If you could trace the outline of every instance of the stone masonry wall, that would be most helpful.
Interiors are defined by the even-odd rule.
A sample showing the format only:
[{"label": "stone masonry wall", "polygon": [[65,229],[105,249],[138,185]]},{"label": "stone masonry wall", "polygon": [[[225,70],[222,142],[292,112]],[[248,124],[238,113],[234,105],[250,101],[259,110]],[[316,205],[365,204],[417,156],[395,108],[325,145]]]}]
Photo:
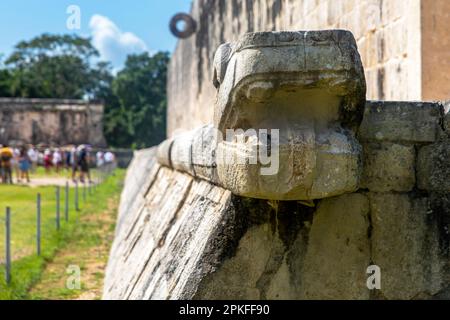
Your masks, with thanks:
[{"label": "stone masonry wall", "polygon": [[422,0],[421,11],[421,25],[422,31],[421,38],[422,44],[421,48],[422,62],[422,100],[443,100],[450,99],[450,60],[449,56],[450,48],[450,37],[448,31],[448,21],[450,21],[450,1],[444,0]]},{"label": "stone masonry wall", "polygon": [[105,139],[103,135],[103,105],[89,103],[79,100],[35,99],[22,99],[0,98],[0,143],[8,143],[17,142],[37,144],[41,143],[50,144],[54,143],[59,145],[88,143],[94,146],[101,147],[106,145]]},{"label": "stone masonry wall", "polygon": [[[169,104],[168,117],[168,135],[172,136],[176,130],[186,130],[212,122],[214,101],[216,91],[212,84],[212,64],[214,53],[219,45],[228,41],[234,41],[245,32],[257,31],[308,30],[341,28],[351,30],[356,38],[365,71],[367,83],[367,98],[383,100],[423,100],[422,89],[427,92],[427,99],[443,99],[442,91],[436,96],[427,88],[449,88],[440,81],[448,75],[448,69],[444,67],[443,71],[439,73],[439,64],[435,60],[445,60],[446,56],[442,54],[433,58],[433,72],[437,77],[426,76],[435,81],[433,85],[422,84],[422,65],[421,56],[426,49],[421,51],[421,5],[427,5],[420,0],[249,0],[194,0],[191,14],[197,22],[197,32],[190,38],[179,41],[172,58],[169,70],[168,93]],[[429,37],[435,28],[446,29],[446,23],[440,19],[422,17],[422,20],[434,21],[434,25],[429,28],[426,45],[433,43],[434,52],[448,52],[449,48],[445,35]],[[432,0],[445,6],[446,0]],[[429,62],[425,67],[431,70]]]},{"label": "stone masonry wall", "polygon": [[[363,177],[356,192],[306,203],[299,201],[270,201],[237,197],[226,190],[188,175],[161,166],[155,161],[155,149],[139,151],[129,168],[121,201],[116,234],[109,261],[104,288],[104,299],[200,299],[205,298],[228,299],[431,299],[450,298],[450,115],[437,103],[390,102],[368,101],[357,139],[363,144]],[[374,263],[381,268],[381,290],[368,290],[366,268]]]}]

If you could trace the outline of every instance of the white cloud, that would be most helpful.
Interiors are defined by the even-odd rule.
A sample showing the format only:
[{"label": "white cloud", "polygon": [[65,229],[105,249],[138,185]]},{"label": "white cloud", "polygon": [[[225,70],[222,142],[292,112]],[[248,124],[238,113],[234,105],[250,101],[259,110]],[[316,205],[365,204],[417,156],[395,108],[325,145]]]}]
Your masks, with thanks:
[{"label": "white cloud", "polygon": [[120,30],[116,24],[107,17],[96,14],[91,18],[89,26],[90,26],[92,37],[92,42],[94,46],[99,52],[102,60],[110,60],[115,68],[120,68],[125,61],[127,55],[133,53],[140,53],[149,50],[144,42],[144,41],[131,32],[124,32]]}]

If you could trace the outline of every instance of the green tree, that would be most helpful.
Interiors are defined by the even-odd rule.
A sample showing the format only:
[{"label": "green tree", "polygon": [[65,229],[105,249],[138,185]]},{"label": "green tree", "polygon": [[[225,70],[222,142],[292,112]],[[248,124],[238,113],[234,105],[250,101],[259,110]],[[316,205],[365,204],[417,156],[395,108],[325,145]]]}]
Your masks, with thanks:
[{"label": "green tree", "polygon": [[102,90],[97,87],[102,85],[97,80],[105,70],[104,63],[93,67],[92,60],[98,57],[98,53],[89,40],[75,35],[54,35],[44,34],[29,41],[22,41],[17,44],[13,52],[8,58],[5,63],[11,75],[10,86],[10,92],[15,97],[38,98],[68,98],[79,99],[85,96],[95,97],[95,93]]},{"label": "green tree", "polygon": [[0,70],[0,97],[10,97],[11,95],[10,86],[11,88],[10,80],[11,82],[11,76],[8,70],[4,69],[2,70]]},{"label": "green tree", "polygon": [[0,54],[0,97],[10,97],[11,95],[10,89],[11,85],[10,83],[11,81],[11,76],[10,72],[6,69],[4,68],[3,61],[3,54]]},{"label": "green tree", "polygon": [[112,88],[117,100],[115,103],[107,104],[106,117],[105,132],[109,142],[118,146],[141,148],[156,145],[166,138],[166,105],[167,107],[166,90],[167,67],[169,60],[169,54],[166,52],[160,52],[152,56],[147,53],[128,56],[123,70],[119,72],[113,82]]}]

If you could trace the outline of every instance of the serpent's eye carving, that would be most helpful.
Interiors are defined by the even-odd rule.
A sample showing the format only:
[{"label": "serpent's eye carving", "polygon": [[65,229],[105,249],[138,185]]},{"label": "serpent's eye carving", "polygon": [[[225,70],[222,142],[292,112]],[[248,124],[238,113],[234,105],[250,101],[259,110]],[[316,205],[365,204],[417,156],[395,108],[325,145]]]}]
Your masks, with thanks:
[{"label": "serpent's eye carving", "polygon": [[224,78],[227,67],[231,54],[232,48],[230,43],[226,43],[221,45],[216,52],[214,59],[214,67],[213,82],[214,86],[218,89]]}]

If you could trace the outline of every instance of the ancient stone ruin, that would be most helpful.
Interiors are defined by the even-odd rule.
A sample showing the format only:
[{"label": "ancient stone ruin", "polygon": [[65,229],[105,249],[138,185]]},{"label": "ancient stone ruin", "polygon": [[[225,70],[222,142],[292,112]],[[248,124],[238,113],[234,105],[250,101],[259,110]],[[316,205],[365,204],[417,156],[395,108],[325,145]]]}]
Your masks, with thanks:
[{"label": "ancient stone ruin", "polygon": [[51,99],[0,98],[0,144],[10,143],[41,144],[39,143],[60,145],[89,143],[95,147],[106,147],[106,142],[103,133],[103,114],[104,108],[103,104],[88,102],[81,100]]},{"label": "ancient stone ruin", "polygon": [[450,47],[448,28],[450,1],[445,0],[256,0],[194,0],[190,14],[197,23],[197,32],[189,38],[178,41],[170,62],[168,77],[168,135],[173,136],[177,131],[188,130],[213,122],[214,104],[216,93],[213,83],[214,54],[219,46],[224,43],[237,41],[246,32],[296,30],[316,30],[339,29],[350,30],[355,38],[364,69],[367,87],[366,99],[370,100],[409,101],[441,101],[450,99],[450,60],[448,54]]},{"label": "ancient stone ruin", "polygon": [[[433,299],[450,297],[450,116],[443,104],[435,102],[366,101],[366,84],[362,62],[352,33],[341,30],[247,33],[237,41],[220,45],[214,58],[213,83],[217,89],[213,123],[173,136],[158,147],[137,152],[128,171],[122,196],[116,232],[107,271],[104,290],[104,299]],[[380,288],[368,287],[369,267],[376,266],[381,274]]]}]

